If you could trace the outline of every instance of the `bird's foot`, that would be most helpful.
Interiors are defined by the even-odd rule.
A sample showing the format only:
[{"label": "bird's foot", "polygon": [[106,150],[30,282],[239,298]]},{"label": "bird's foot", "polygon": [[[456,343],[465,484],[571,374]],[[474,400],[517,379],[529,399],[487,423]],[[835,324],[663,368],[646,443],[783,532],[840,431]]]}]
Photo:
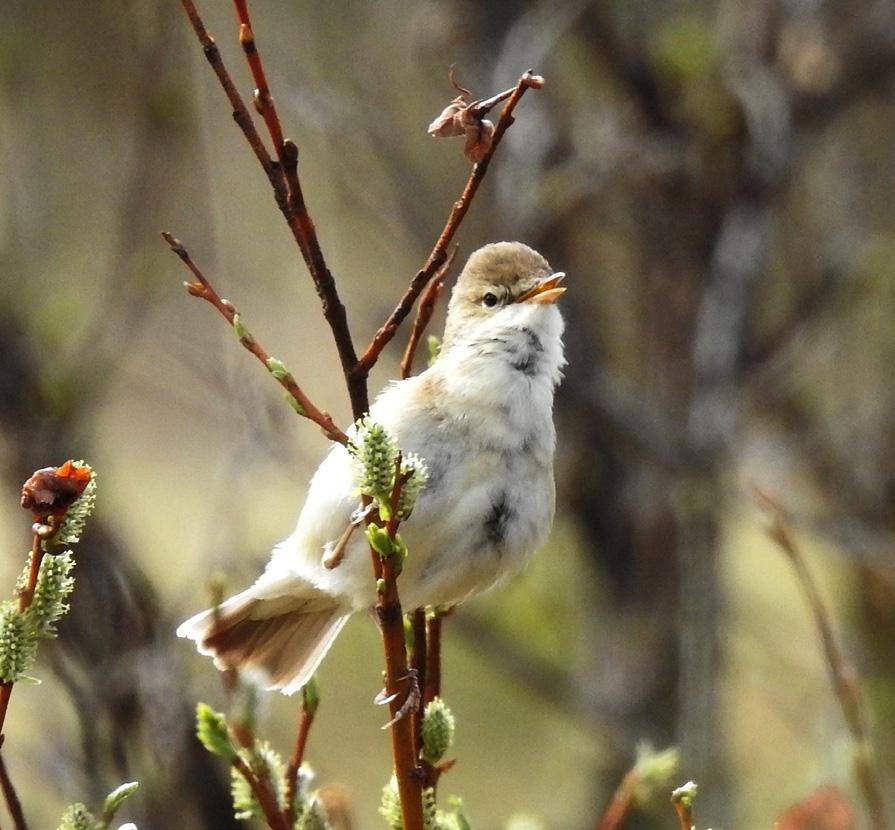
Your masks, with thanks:
[{"label": "bird's foot", "polygon": [[[408,714],[418,710],[421,700],[421,692],[418,679],[417,669],[409,668],[407,674],[398,679],[399,681],[410,680],[405,700],[394,714],[393,718],[381,728],[385,730],[392,726]],[[385,687],[374,697],[374,702],[378,705],[390,704],[399,696],[400,692],[389,693]]]}]

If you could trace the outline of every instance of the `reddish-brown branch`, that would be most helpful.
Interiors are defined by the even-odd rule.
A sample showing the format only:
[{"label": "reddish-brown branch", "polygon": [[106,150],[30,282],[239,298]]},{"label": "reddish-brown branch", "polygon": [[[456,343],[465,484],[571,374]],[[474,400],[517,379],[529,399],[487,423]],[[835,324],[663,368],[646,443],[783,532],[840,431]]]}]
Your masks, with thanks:
[{"label": "reddish-brown branch", "polygon": [[640,781],[640,773],[635,769],[631,769],[625,775],[613,795],[597,825],[597,830],[618,830],[631,808],[633,803],[635,791]]},{"label": "reddish-brown branch", "polygon": [[679,822],[680,830],[694,830],[693,819],[693,814],[692,807],[679,800],[672,800]]},{"label": "reddish-brown branch", "polygon": [[445,262],[439,269],[424,291],[420,300],[408,343],[400,365],[400,374],[402,379],[408,378],[411,373],[415,353],[434,312],[435,307],[443,291],[446,277],[456,257],[457,251],[456,246],[451,252]]},{"label": "reddish-brown branch", "polygon": [[182,5],[206,57],[227,97],[232,108],[233,117],[267,176],[273,188],[281,209],[285,209],[287,205],[287,194],[285,181],[282,170],[272,160],[255,126],[249,110],[235,86],[229,73],[224,64],[215,40],[207,30],[192,0],[181,0]]},{"label": "reddish-brown branch", "polygon": [[423,690],[423,707],[436,697],[441,697],[441,657],[442,627],[443,619],[451,613],[453,609],[442,609],[438,608],[427,619],[427,644],[425,682]]},{"label": "reddish-brown branch", "polygon": [[[411,666],[416,675],[416,679],[421,690],[425,688],[427,642],[426,637],[426,612],[424,608],[417,608],[412,612],[411,621],[413,636],[413,647],[411,655]],[[414,742],[418,752],[422,749],[422,736],[421,727],[424,704],[419,706],[413,714]]]},{"label": "reddish-brown branch", "polygon": [[10,814],[15,830],[28,830],[28,827],[20,800],[9,776],[2,753],[0,753],[0,786]]},{"label": "reddish-brown branch", "polygon": [[[385,688],[391,719],[389,724],[391,733],[395,774],[397,782],[405,830],[423,830],[422,791],[422,774],[418,764],[418,753],[414,733],[414,713],[406,711],[418,680],[408,666],[407,652],[402,610],[396,582],[399,572],[396,561],[398,556],[381,556],[371,547],[377,579],[377,599],[375,607],[384,646],[386,665],[386,681]],[[401,458],[400,452],[395,461],[395,482],[390,498],[391,516],[385,525],[390,538],[395,541],[398,528],[397,507],[406,477],[400,474]]]},{"label": "reddish-brown branch", "polygon": [[[189,253],[180,241],[167,232],[162,232],[162,236],[172,250],[185,264],[196,278],[196,282],[186,282],[185,286],[191,295],[207,301],[217,309],[232,326],[238,314],[233,304],[221,297],[192,259]],[[303,411],[300,413],[320,426],[326,436],[332,440],[343,444],[347,443],[347,436],[335,423],[329,414],[316,407],[297,383],[290,372],[280,377],[275,378],[280,384],[297,402]],[[268,368],[271,356],[250,333],[246,332],[239,337],[240,344]]]},{"label": "reddish-brown branch", "polygon": [[524,73],[511,93],[495,128],[492,143],[481,160],[474,165],[460,198],[455,202],[447,221],[424,266],[415,276],[393,312],[377,332],[358,362],[356,373],[366,377],[384,348],[392,339],[402,321],[406,318],[418,296],[446,260],[448,247],[462,222],[485,175],[495,152],[506,131],[514,121],[513,112],[526,90],[531,87],[539,87],[543,82],[536,81],[532,71]]},{"label": "reddish-brown branch", "polygon": [[413,718],[407,715],[402,708],[412,691],[415,680],[408,669],[402,611],[395,580],[397,576],[389,557],[382,560],[382,572],[383,590],[379,593],[376,608],[385,651],[386,663],[386,693],[390,697],[391,731],[395,771],[402,808],[404,830],[423,830],[421,774],[418,770],[416,747],[413,732]]},{"label": "reddish-brown branch", "polygon": [[878,774],[873,763],[869,737],[864,715],[859,680],[856,671],[848,665],[834,634],[830,614],[791,531],[782,507],[770,496],[753,485],[751,489],[756,502],[765,510],[771,521],[767,533],[791,563],[814,620],[822,645],[833,689],[854,742],[853,761],[857,778],[875,830],[887,830],[888,826]]},{"label": "reddish-brown branch", "polygon": [[316,712],[312,710],[303,705],[301,712],[300,723],[292,756],[287,767],[286,776],[286,801],[287,821],[291,827],[295,817],[295,804],[298,791],[298,778],[306,747],[309,733]]},{"label": "reddish-brown branch", "polygon": [[[334,278],[326,265],[313,223],[308,212],[302,195],[297,173],[298,151],[294,144],[281,136],[275,148],[281,163],[273,162],[255,126],[248,109],[233,82],[213,38],[208,32],[192,0],[180,0],[192,27],[233,109],[234,117],[273,187],[276,201],[298,245],[322,303],[324,316],[331,329],[347,384],[355,419],[365,413],[369,407],[366,385],[354,370],[357,363],[357,358],[347,321],[347,314],[338,294]],[[269,109],[273,109],[272,97]]]},{"label": "reddish-brown branch", "polygon": [[264,120],[275,149],[282,164],[283,134],[278,116],[269,87],[261,58],[258,52],[246,0],[233,0],[240,26],[239,39],[256,86],[255,97],[256,108]]},{"label": "reddish-brown branch", "polygon": [[271,830],[291,830],[280,808],[269,781],[262,781],[241,757],[236,756],[232,762],[233,767],[242,775],[249,784],[254,795],[264,814],[266,820]]}]

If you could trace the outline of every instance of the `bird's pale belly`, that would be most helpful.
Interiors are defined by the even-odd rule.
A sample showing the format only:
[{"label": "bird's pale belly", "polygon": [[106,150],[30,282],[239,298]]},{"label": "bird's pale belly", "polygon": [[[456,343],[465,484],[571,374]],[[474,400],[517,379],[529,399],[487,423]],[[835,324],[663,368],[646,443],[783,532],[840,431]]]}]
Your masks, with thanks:
[{"label": "bird's pale belly", "polygon": [[401,529],[410,551],[399,585],[405,607],[456,603],[468,596],[488,589],[505,577],[518,571],[538,546],[542,544],[552,522],[554,505],[552,469],[537,461],[521,448],[515,451],[483,449],[465,463],[455,464],[445,471],[438,486],[423,494],[411,519]]}]

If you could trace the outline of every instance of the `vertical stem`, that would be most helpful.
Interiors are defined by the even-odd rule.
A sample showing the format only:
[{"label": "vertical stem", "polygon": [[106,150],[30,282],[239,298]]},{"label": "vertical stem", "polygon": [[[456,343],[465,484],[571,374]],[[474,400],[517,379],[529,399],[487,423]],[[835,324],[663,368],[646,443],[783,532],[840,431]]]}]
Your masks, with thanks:
[{"label": "vertical stem", "polygon": [[597,830],[617,830],[628,813],[632,805],[634,792],[640,780],[640,774],[633,769],[628,771],[615,791],[611,800],[597,826]]},{"label": "vertical stem", "polygon": [[287,786],[286,799],[287,820],[290,825],[295,821],[295,803],[298,792],[298,776],[303,759],[309,732],[314,719],[314,712],[303,705],[301,715],[298,733],[293,753],[287,768],[286,779]]},{"label": "vertical stem", "polygon": [[427,619],[426,624],[427,633],[426,638],[427,644],[425,682],[423,689],[423,706],[427,705],[433,699],[441,695],[441,643],[442,623],[443,619],[449,612],[436,610],[432,616]]},{"label": "vertical stem", "polygon": [[[412,614],[413,648],[411,659],[411,665],[416,674],[416,679],[420,689],[425,689],[427,654],[426,612],[424,608],[416,608]],[[415,745],[418,752],[422,747],[422,734],[421,727],[424,708],[423,702],[413,714]]]},{"label": "vertical stem", "polygon": [[413,679],[408,671],[402,611],[395,584],[395,576],[388,558],[383,558],[382,565],[384,588],[376,607],[384,644],[386,661],[386,691],[390,699],[389,708],[392,719],[391,731],[395,770],[401,804],[404,830],[423,830],[422,795],[421,777],[417,770],[417,754],[413,731],[413,718],[401,709],[412,690]]}]

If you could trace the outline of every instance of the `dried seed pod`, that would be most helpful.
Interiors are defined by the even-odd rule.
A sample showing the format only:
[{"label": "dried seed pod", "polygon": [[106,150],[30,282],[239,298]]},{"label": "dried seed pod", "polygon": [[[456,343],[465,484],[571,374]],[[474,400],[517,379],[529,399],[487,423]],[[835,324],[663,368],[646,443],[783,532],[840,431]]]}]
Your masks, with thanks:
[{"label": "dried seed pod", "polygon": [[23,486],[20,506],[31,511],[35,520],[45,519],[50,516],[61,516],[80,497],[92,478],[92,469],[87,465],[69,460],[57,468],[50,467],[36,470]]}]

